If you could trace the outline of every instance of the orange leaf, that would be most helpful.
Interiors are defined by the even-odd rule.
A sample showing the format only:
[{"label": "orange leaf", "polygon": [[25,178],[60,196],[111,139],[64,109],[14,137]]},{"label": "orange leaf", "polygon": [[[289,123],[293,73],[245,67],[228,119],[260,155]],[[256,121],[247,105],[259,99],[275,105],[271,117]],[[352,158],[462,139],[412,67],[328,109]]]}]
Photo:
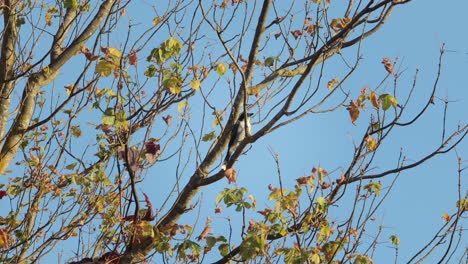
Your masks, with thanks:
[{"label": "orange leaf", "polygon": [[303,35],[303,31],[301,30],[293,30],[295,31],[291,31],[291,33],[295,39],[297,39],[301,36]]},{"label": "orange leaf", "polygon": [[227,179],[229,184],[231,183],[235,183],[236,181],[236,170],[234,168],[230,168],[224,171],[224,175]]},{"label": "orange leaf", "polygon": [[128,57],[129,59],[129,64],[132,65],[136,65],[138,60],[137,56],[137,52],[135,50],[131,50],[133,51],[130,51],[130,53]]},{"label": "orange leaf", "polygon": [[381,108],[380,107],[380,104],[378,99],[374,91],[371,91],[368,97],[368,98],[371,102],[373,106],[377,109]]},{"label": "orange leaf", "polygon": [[0,229],[0,248],[8,248],[12,241],[11,235],[8,233],[7,229],[1,228]]},{"label": "orange leaf", "polygon": [[202,232],[197,238],[198,241],[202,240],[206,238],[208,234],[211,229],[210,225],[211,221],[210,217],[208,217],[207,220],[204,230]]},{"label": "orange leaf", "polygon": [[445,212],[443,215],[443,219],[447,222],[449,222],[451,220],[451,216],[447,213]]},{"label": "orange leaf", "polygon": [[167,126],[171,126],[170,125],[172,119],[172,116],[170,115],[165,116],[167,117],[162,117]]},{"label": "orange leaf", "polygon": [[352,123],[355,125],[355,123],[359,116],[360,112],[356,103],[356,102],[353,101],[355,100],[351,100],[350,106],[347,109],[349,112]]},{"label": "orange leaf", "polygon": [[382,65],[383,63],[386,70],[388,73],[392,73],[393,71],[393,65],[390,59],[386,58],[384,58],[382,62]]}]

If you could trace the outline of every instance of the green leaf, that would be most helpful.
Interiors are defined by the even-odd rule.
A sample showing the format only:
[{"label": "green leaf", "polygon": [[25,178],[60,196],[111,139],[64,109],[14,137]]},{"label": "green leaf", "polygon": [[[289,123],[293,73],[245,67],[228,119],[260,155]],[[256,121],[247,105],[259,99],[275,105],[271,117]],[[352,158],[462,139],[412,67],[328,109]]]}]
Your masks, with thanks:
[{"label": "green leaf", "polygon": [[73,163],[72,163],[66,166],[65,169],[70,170],[74,170],[75,166],[76,168],[77,162]]},{"label": "green leaf", "polygon": [[219,250],[221,255],[224,256],[225,256],[229,253],[230,249],[229,250],[229,245],[225,243],[222,244],[218,246],[218,250]]},{"label": "green leaf", "polygon": [[115,121],[115,112],[113,108],[107,108],[104,113],[104,116],[101,118],[102,124],[109,125],[114,125]]},{"label": "green leaf", "polygon": [[400,242],[400,240],[397,236],[393,235],[391,236],[390,237],[391,243],[396,246],[399,246]]},{"label": "green leaf", "polygon": [[211,132],[206,134],[202,137],[202,141],[206,141],[204,142],[210,141],[216,138],[216,134],[215,131],[213,131]]},{"label": "green leaf", "polygon": [[382,103],[382,109],[385,111],[389,109],[392,105],[395,109],[396,108],[398,104],[397,99],[393,96],[389,94],[382,94],[379,98],[379,99]]},{"label": "green leaf", "polygon": [[149,78],[151,78],[155,76],[156,72],[156,68],[152,63],[151,66],[150,64],[146,70],[145,69],[144,75]]},{"label": "green leaf", "polygon": [[63,0],[64,7],[68,9],[75,10],[77,9],[78,5],[77,0]]},{"label": "green leaf", "polygon": [[323,197],[318,197],[317,200],[317,211],[320,213],[324,213],[327,207],[327,202],[325,198]]},{"label": "green leaf", "polygon": [[269,67],[269,66],[273,66],[274,62],[276,61],[280,61],[279,57],[275,56],[271,56],[271,57],[266,58],[264,62],[264,66]]}]

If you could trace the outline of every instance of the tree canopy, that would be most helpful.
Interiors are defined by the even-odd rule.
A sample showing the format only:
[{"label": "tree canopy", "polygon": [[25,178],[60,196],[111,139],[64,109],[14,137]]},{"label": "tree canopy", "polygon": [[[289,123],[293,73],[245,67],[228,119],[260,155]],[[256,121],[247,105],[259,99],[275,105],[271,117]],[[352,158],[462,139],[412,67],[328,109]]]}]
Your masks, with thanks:
[{"label": "tree canopy", "polygon": [[[454,153],[458,160],[446,166],[456,170],[443,176],[457,180],[457,198],[442,216],[441,227],[434,227],[434,236],[405,261],[417,263],[433,255],[439,262],[462,261],[467,258],[463,221],[468,207],[467,189],[462,180],[466,164],[459,149],[468,132],[466,120],[453,121],[448,110],[454,102],[440,89],[446,47],[442,44],[434,68],[430,86],[418,87],[418,69],[410,69],[394,54],[387,54],[384,47],[378,47],[382,61],[365,61],[365,42],[376,37],[393,13],[405,8],[412,0],[351,0],[344,3],[329,0],[265,1],[185,1],[179,0],[148,2],[111,0],[97,1],[37,1],[3,0],[0,5],[2,19],[0,69],[0,256],[1,263],[171,263],[175,262],[326,263],[374,263],[375,252],[382,246],[394,248],[393,262],[399,262],[400,237],[396,234],[388,235],[379,216],[387,198],[399,193],[394,187],[402,173],[429,164],[441,156]],[[286,169],[282,155],[296,157],[319,150],[299,148],[291,142],[299,137],[303,142],[318,140],[340,149],[333,162],[310,156],[306,175],[295,175]],[[424,147],[414,144],[418,156],[409,156],[399,147],[398,138],[435,109],[439,112],[427,130],[435,134]],[[250,112],[253,129],[237,147],[223,169],[221,165],[234,127],[242,112]],[[285,154],[277,152],[271,143],[268,156],[256,154],[255,147],[283,129],[292,129],[287,136],[277,139],[292,145]],[[334,145],[336,133],[350,136],[345,146]],[[313,129],[313,135],[303,135],[301,123],[308,122]],[[378,69],[367,75],[359,70],[363,64]],[[255,178],[268,174],[262,192]],[[329,119],[318,127],[320,117]]]}]

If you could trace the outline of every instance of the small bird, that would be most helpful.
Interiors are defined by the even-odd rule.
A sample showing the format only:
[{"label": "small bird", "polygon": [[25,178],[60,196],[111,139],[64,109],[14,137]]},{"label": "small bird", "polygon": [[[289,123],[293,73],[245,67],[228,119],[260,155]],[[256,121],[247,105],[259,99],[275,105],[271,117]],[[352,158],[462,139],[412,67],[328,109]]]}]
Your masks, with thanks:
[{"label": "small bird", "polygon": [[254,113],[247,113],[243,112],[232,129],[231,135],[225,159],[224,160],[222,168],[224,170],[226,169],[226,165],[229,160],[231,156],[235,151],[238,146],[244,139],[246,135],[246,133],[249,137],[251,135],[251,131],[250,116],[254,115],[252,114]]}]

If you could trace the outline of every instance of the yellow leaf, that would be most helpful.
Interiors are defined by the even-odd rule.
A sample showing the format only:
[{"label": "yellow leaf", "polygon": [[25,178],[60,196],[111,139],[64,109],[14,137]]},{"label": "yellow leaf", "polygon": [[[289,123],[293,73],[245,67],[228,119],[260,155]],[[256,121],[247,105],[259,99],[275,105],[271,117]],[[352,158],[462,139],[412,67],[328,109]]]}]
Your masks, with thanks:
[{"label": "yellow leaf", "polygon": [[219,73],[218,74],[222,76],[223,75],[226,73],[226,69],[227,69],[225,64],[223,63],[221,63],[217,65],[217,69],[215,70]]},{"label": "yellow leaf", "polygon": [[375,151],[377,147],[377,144],[376,139],[372,138],[369,134],[366,139],[366,141],[367,149],[372,152],[373,151]]},{"label": "yellow leaf", "polygon": [[46,24],[47,26],[51,26],[52,24],[51,19],[51,15],[50,13],[46,13],[45,20],[46,20]]},{"label": "yellow leaf", "polygon": [[103,59],[101,59],[97,64],[95,70],[95,72],[103,76],[109,76],[112,72],[115,66],[111,63]]},{"label": "yellow leaf", "polygon": [[339,80],[337,77],[333,79],[328,82],[327,86],[328,90],[332,91],[335,87],[335,86],[339,81]]},{"label": "yellow leaf", "polygon": [[188,101],[183,101],[179,103],[177,108],[179,113],[180,112],[183,110],[184,110],[188,103],[186,102]]},{"label": "yellow leaf", "polygon": [[200,81],[199,79],[195,79],[191,81],[190,84],[191,88],[196,91],[200,88]]},{"label": "yellow leaf", "polygon": [[0,248],[8,248],[12,241],[11,235],[8,233],[7,229],[1,228],[0,229]]},{"label": "yellow leaf", "polygon": [[159,24],[162,20],[160,17],[155,17],[157,18],[154,18],[152,22],[153,22],[153,26],[154,24],[155,26]]},{"label": "yellow leaf", "polygon": [[447,222],[449,222],[451,220],[451,216],[447,213],[445,212],[443,215],[443,219]]},{"label": "yellow leaf", "polygon": [[321,263],[320,259],[320,255],[316,253],[314,253],[310,258],[311,263],[315,264],[319,264]]},{"label": "yellow leaf", "polygon": [[373,106],[377,109],[381,108],[380,107],[380,104],[377,97],[375,92],[373,91],[371,91],[368,97],[368,98],[371,102]]}]

